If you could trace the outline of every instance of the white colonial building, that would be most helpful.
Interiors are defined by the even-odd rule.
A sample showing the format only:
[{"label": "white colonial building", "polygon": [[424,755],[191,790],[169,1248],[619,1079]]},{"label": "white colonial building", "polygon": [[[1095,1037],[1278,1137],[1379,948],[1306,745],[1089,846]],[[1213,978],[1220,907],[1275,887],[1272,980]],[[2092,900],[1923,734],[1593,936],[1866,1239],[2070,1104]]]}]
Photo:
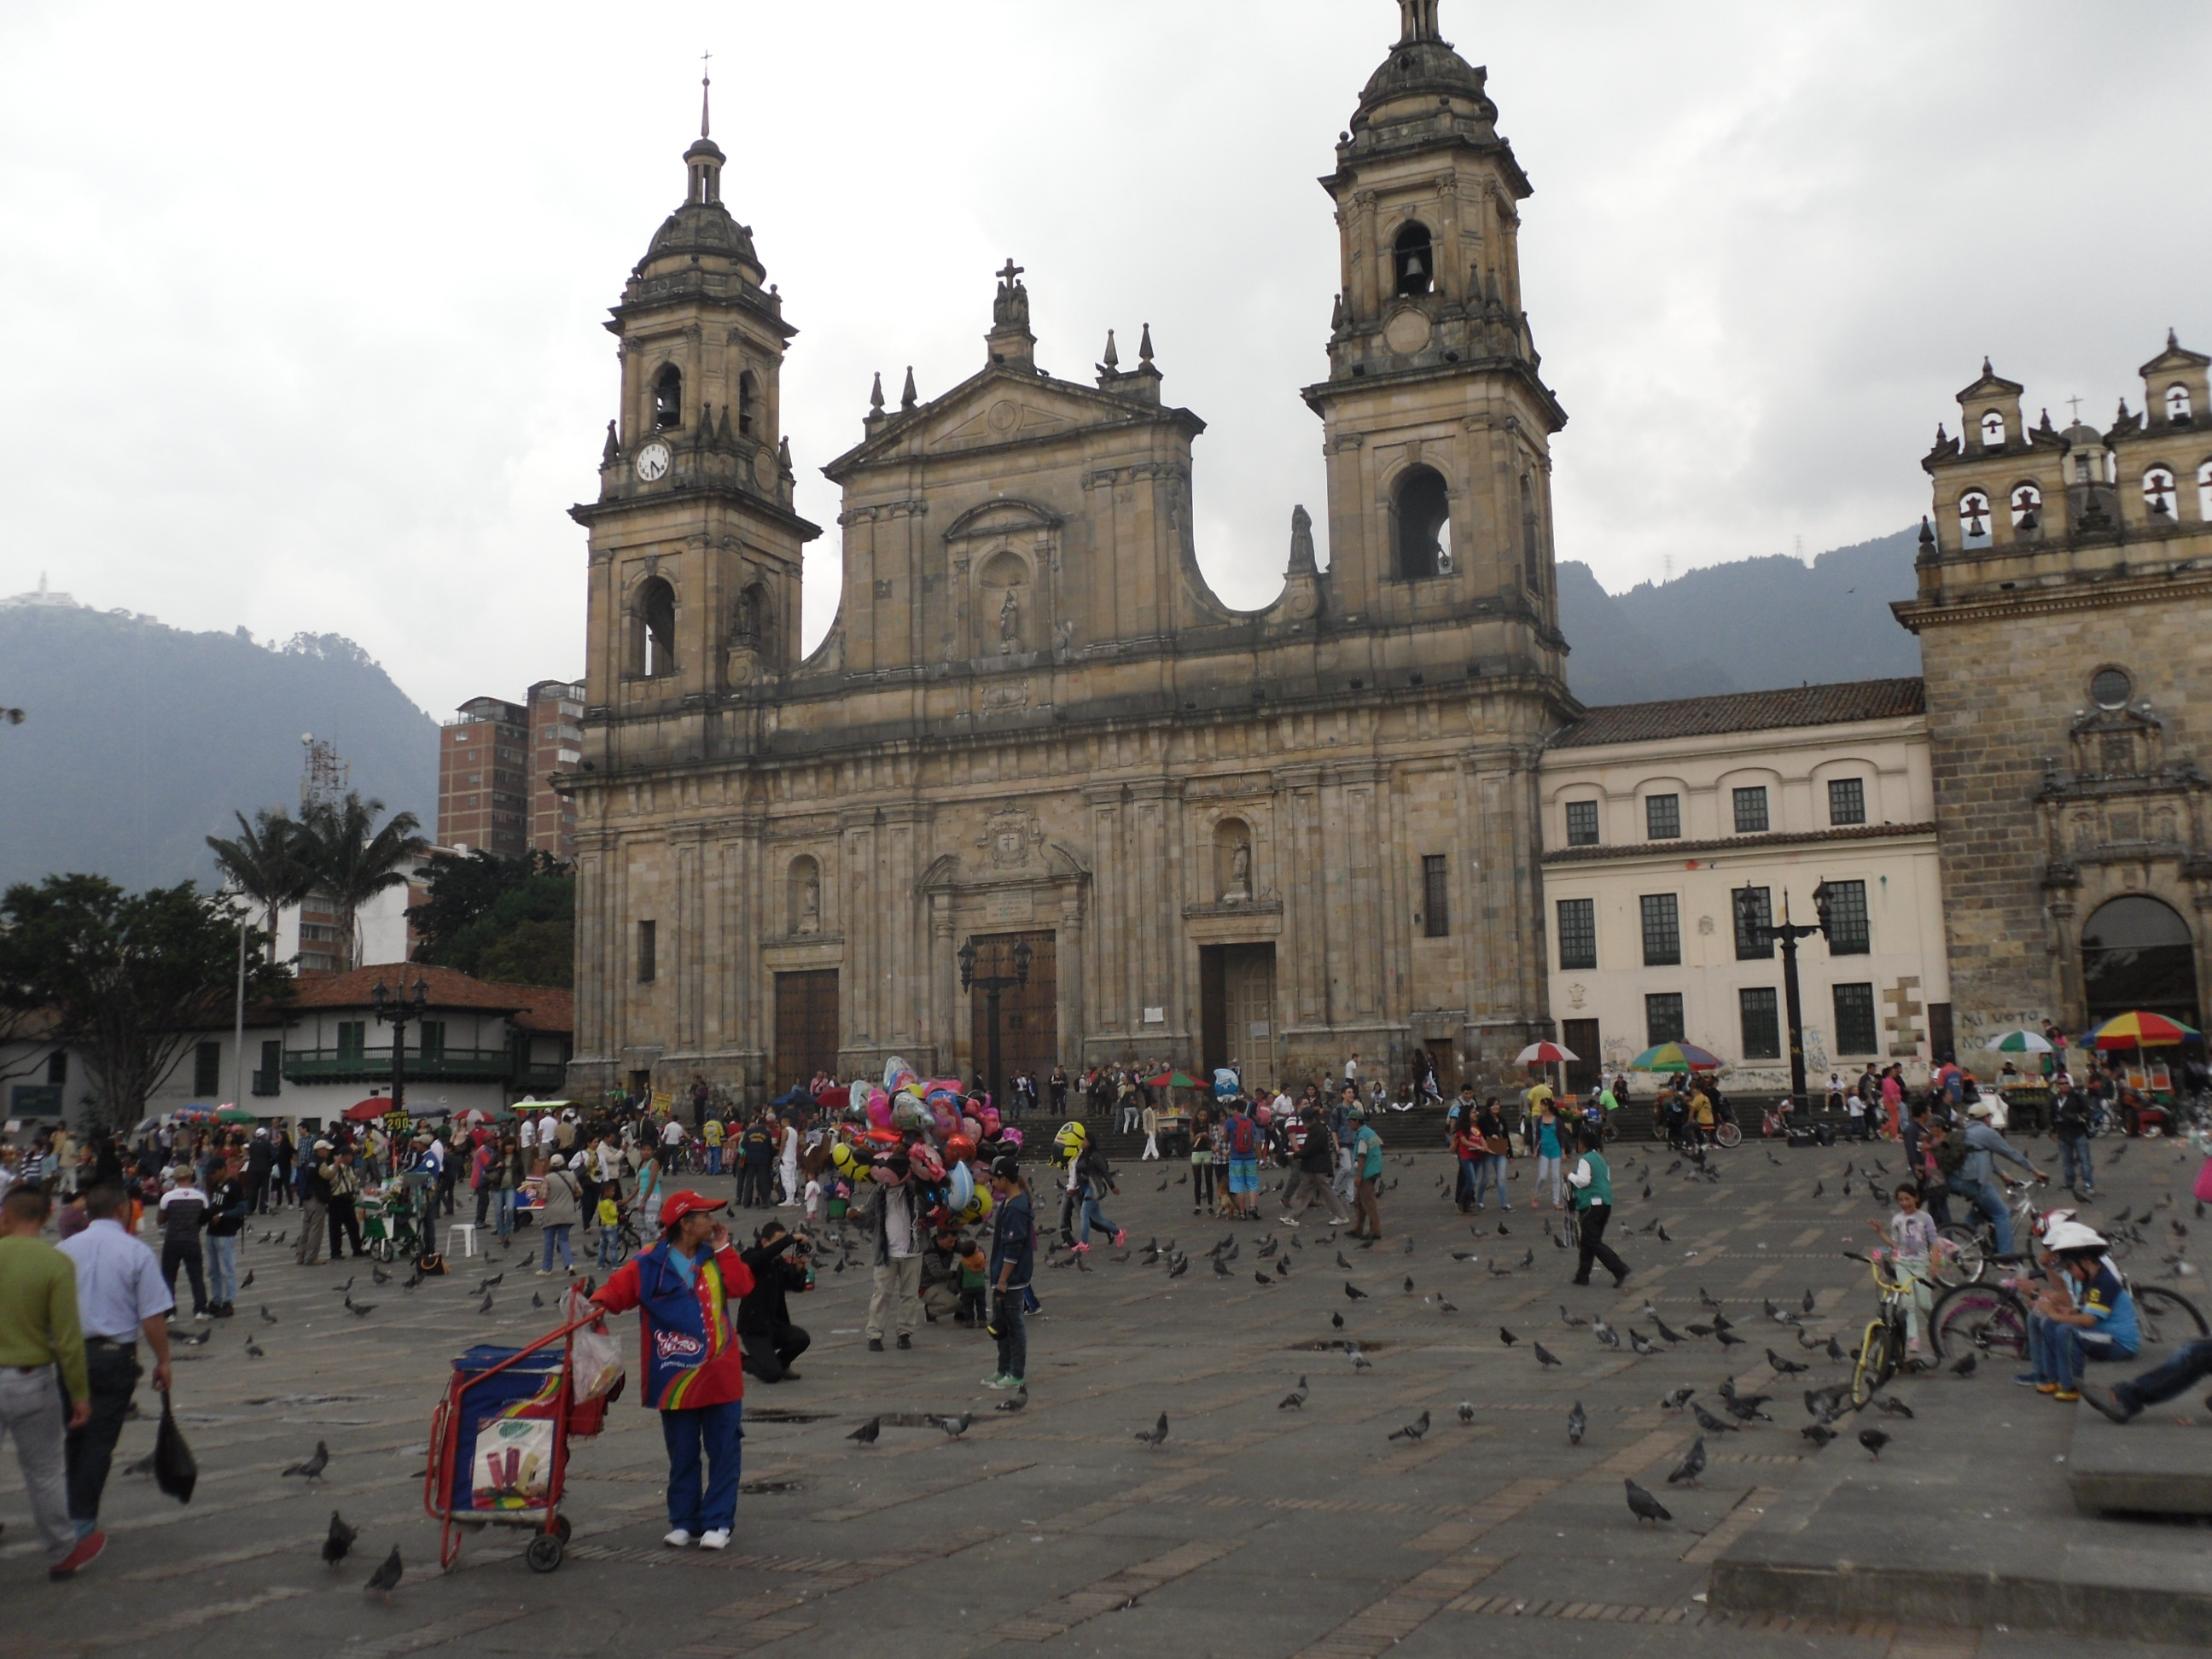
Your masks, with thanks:
[{"label": "white colonial building", "polygon": [[1598,1062],[1616,1067],[1655,1042],[1685,1038],[1729,1060],[1729,1084],[1738,1091],[1786,1091],[1789,1081],[1780,948],[1736,925],[1739,915],[1815,922],[1814,889],[1826,883],[1832,932],[1798,948],[1808,1084],[1817,1091],[1831,1069],[1896,1060],[1918,1079],[1951,1045],[1949,997],[1923,684],[1916,678],[1592,708],[1549,742],[1540,771],[1550,1002],[1563,1044],[1583,1058],[1570,1079],[1586,1087]]}]

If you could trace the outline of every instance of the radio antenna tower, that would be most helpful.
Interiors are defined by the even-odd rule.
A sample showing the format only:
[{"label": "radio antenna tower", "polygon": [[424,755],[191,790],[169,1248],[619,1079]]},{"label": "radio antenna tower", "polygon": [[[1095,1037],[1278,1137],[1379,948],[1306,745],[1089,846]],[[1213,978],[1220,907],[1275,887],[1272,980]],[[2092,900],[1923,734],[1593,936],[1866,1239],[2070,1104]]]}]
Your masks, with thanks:
[{"label": "radio antenna tower", "polygon": [[349,788],[349,769],[331,741],[317,739],[312,732],[303,732],[301,737],[304,752],[300,792],[302,812],[321,806],[334,806],[343,800]]}]

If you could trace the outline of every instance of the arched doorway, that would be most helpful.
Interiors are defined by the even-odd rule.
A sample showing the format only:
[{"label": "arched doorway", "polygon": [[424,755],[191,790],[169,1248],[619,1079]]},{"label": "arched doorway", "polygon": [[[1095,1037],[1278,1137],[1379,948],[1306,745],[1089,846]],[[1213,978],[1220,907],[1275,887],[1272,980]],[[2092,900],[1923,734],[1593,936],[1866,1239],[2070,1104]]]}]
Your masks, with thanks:
[{"label": "arched doorway", "polygon": [[2148,1010],[2195,1026],[2202,1025],[2192,938],[2185,918],[2167,904],[2145,895],[2127,895],[2109,901],[2091,915],[2081,933],[2082,975],[2087,1016],[2092,1024],[2132,1009]]}]

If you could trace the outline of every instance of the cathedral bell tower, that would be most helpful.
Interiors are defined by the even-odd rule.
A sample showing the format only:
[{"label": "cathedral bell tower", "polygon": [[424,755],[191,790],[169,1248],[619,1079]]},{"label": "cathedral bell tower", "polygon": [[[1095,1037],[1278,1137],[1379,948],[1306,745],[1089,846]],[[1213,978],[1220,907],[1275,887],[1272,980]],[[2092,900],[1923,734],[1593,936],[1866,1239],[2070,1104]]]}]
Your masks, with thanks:
[{"label": "cathedral bell tower", "polygon": [[[1368,82],[1322,184],[1335,203],[1342,262],[1328,343],[1329,376],[1303,393],[1325,426],[1330,554],[1320,606],[1325,651],[1364,661],[1376,682],[1461,704],[1466,732],[1451,805],[1459,833],[1447,869],[1470,893],[1470,925],[1455,940],[1467,1006],[1419,1017],[1428,1037],[1455,1024],[1464,1074],[1506,1081],[1513,1054],[1550,1030],[1538,763],[1547,740],[1579,711],[1564,681],[1566,644],[1558,629],[1547,445],[1566,416],[1542,379],[1522,301],[1517,258],[1518,205],[1532,188],[1498,127],[1483,70],[1468,64],[1438,33],[1437,0],[1401,0],[1401,38]],[[1425,777],[1418,794],[1429,799],[1438,781]]]},{"label": "cathedral bell tower", "polygon": [[686,198],[659,227],[605,325],[617,337],[621,374],[619,415],[607,424],[598,501],[570,509],[589,532],[590,580],[586,676],[586,763],[604,782],[628,764],[704,757],[722,740],[716,708],[764,696],[799,657],[801,549],[820,532],[793,512],[793,464],[780,428],[780,369],[793,328],[784,321],[747,227],[734,221],[722,202],[723,151],[712,140],[703,92],[700,136],[684,153]]},{"label": "cathedral bell tower", "polygon": [[1330,496],[1330,609],[1340,616],[1403,624],[1492,618],[1510,627],[1475,643],[1475,655],[1498,671],[1533,677],[1564,696],[1563,646],[1557,629],[1547,442],[1566,417],[1543,380],[1520,295],[1517,204],[1532,189],[1497,125],[1483,69],[1469,65],[1437,32],[1437,0],[1401,0],[1401,38],[1369,81],[1336,149],[1336,171],[1320,180],[1335,202],[1343,264],[1329,339],[1330,376],[1304,394],[1325,422]]}]

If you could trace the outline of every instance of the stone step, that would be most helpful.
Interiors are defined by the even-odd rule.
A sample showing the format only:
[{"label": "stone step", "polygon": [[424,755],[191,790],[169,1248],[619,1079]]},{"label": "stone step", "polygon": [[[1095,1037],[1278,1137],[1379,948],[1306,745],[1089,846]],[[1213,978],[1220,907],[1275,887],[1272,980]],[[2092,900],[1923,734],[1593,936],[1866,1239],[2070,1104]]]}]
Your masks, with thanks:
[{"label": "stone step", "polygon": [[[2212,1516],[2212,1431],[2195,1389],[2182,1398],[2148,1408],[2126,1425],[2114,1424],[2085,1406],[2076,1416],[2065,1470],[2075,1504],[2086,1514],[2131,1514]],[[2142,1370],[2138,1364],[2124,1367],[2099,1366],[2098,1382]]]}]

